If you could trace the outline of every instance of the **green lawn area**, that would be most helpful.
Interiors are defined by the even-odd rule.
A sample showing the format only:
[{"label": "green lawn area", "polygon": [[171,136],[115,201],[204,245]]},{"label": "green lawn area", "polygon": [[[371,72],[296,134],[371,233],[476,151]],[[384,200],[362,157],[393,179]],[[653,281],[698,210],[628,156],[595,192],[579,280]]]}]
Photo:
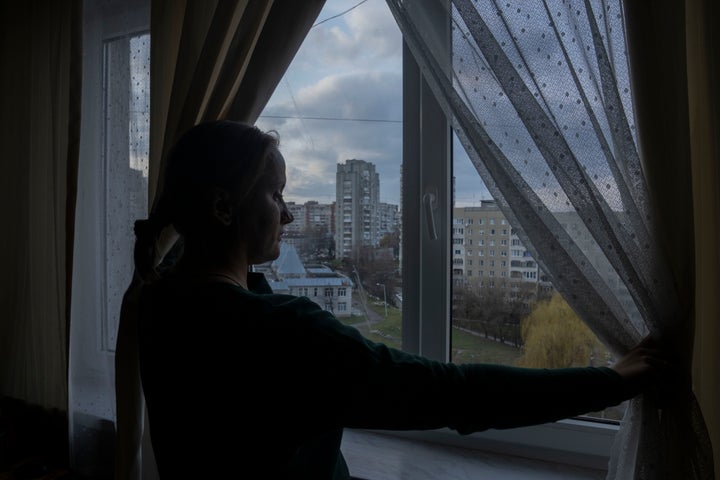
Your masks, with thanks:
[{"label": "green lawn area", "polygon": [[[521,355],[520,349],[475,335],[453,328],[452,333],[452,361],[456,363],[492,363],[514,365],[515,360]],[[351,325],[358,329],[365,337],[373,341],[379,342],[395,348],[400,348],[401,338],[401,310],[394,307],[388,306],[388,315],[386,319],[369,326],[364,315],[347,317],[339,319],[345,324]],[[367,306],[384,318],[384,308],[382,302],[369,301]]]},{"label": "green lawn area", "polygon": [[456,363],[491,363],[509,365],[514,365],[517,358],[521,356],[521,350],[517,348],[462,331],[456,328],[452,328],[452,361]]}]

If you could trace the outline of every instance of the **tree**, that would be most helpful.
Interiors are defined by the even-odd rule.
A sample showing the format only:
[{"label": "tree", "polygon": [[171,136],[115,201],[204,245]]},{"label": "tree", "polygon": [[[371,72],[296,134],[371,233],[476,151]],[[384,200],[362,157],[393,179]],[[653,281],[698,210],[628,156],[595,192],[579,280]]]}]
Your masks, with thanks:
[{"label": "tree", "polygon": [[538,302],[528,316],[522,321],[521,332],[524,344],[524,353],[518,360],[518,366],[537,368],[558,368],[593,365],[605,365],[611,357],[608,351],[587,326],[575,313],[565,301],[560,294],[554,293],[549,299]]},{"label": "tree", "polygon": [[453,321],[455,325],[481,334],[486,338],[495,340],[499,342],[512,344],[519,347],[522,341],[520,333],[520,323],[523,317],[529,313],[528,303],[534,296],[535,289],[530,285],[515,285],[511,287],[498,287],[492,288],[485,286],[478,288],[470,288],[466,286],[458,286],[453,288]]}]

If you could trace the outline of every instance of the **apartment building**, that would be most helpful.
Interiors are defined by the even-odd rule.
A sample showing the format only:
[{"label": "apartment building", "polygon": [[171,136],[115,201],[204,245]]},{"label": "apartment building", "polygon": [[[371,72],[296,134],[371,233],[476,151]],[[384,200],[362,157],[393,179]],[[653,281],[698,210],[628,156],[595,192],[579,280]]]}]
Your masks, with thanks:
[{"label": "apartment building", "polygon": [[374,164],[363,160],[349,159],[343,164],[337,164],[336,182],[335,253],[337,258],[358,258],[362,247],[377,245],[379,228],[378,208],[379,202],[380,184],[379,175],[376,171]]},{"label": "apartment building", "polygon": [[541,274],[538,264],[522,243],[494,200],[483,200],[479,206],[453,208],[452,273],[454,286],[462,286],[475,290],[482,288],[511,288],[520,284],[540,284]]}]

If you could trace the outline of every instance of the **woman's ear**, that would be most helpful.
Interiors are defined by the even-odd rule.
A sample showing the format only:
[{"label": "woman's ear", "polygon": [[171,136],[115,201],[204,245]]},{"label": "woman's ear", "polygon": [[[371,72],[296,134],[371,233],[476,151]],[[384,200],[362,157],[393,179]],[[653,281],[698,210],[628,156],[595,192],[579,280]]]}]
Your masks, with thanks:
[{"label": "woman's ear", "polygon": [[233,214],[233,207],[232,198],[229,192],[222,188],[214,188],[211,194],[211,214],[214,219],[224,226],[229,226],[232,224]]}]

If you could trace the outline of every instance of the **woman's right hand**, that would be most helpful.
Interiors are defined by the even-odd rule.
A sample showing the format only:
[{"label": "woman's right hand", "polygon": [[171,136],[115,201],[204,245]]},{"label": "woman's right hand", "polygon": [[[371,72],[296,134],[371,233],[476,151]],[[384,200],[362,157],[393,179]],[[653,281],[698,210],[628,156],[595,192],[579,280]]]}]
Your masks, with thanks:
[{"label": "woman's right hand", "polygon": [[654,396],[659,405],[666,405],[678,399],[690,387],[688,375],[684,373],[679,362],[675,361],[670,354],[661,348],[653,337],[647,336],[611,367],[625,380],[628,396],[633,397],[639,394],[648,394]]}]

